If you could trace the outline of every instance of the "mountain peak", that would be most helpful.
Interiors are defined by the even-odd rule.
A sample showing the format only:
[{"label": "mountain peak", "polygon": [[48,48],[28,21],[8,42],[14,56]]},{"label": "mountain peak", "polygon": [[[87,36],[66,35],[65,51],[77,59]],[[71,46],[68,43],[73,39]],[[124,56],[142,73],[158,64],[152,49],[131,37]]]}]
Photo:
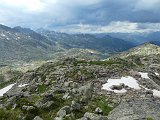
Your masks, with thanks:
[{"label": "mountain peak", "polygon": [[130,56],[149,56],[156,55],[160,54],[160,47],[156,45],[149,42],[145,43],[139,46],[137,46],[133,48],[132,48],[129,50],[118,55],[118,56],[122,58],[126,58]]},{"label": "mountain peak", "polygon": [[160,48],[160,47],[155,44],[151,42],[147,42],[143,44],[141,44],[141,45],[134,48],[135,49],[136,48],[141,49],[139,48],[143,49],[145,48],[146,49],[155,49]]},{"label": "mountain peak", "polygon": [[29,28],[24,28],[20,26],[17,26],[13,28],[14,30],[14,31],[22,33],[33,33],[34,31]]},{"label": "mountain peak", "polygon": [[0,24],[0,29],[7,31],[11,31],[13,29],[9,27],[4,25]]}]

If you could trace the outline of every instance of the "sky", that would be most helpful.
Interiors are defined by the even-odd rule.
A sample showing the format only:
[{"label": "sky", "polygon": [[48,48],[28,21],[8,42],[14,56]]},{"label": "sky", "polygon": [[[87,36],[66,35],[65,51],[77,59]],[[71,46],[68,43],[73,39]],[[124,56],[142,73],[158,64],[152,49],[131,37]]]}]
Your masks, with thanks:
[{"label": "sky", "polygon": [[145,32],[151,32],[160,31],[160,0],[0,0],[0,24],[2,24],[13,27],[16,26],[20,26],[35,29],[41,28],[53,30],[61,32],[78,33],[110,33],[114,32],[115,33],[120,32],[124,33]]}]

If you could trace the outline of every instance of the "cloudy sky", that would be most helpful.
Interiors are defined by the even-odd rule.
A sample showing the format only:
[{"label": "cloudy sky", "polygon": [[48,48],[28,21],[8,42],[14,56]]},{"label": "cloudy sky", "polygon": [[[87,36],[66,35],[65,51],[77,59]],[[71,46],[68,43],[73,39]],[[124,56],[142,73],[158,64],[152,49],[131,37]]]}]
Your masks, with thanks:
[{"label": "cloudy sky", "polygon": [[74,32],[78,33],[80,32],[87,33],[122,32],[145,32],[160,31],[160,0],[0,0],[0,23],[6,25],[13,27],[16,26],[28,27],[34,29],[42,28],[54,30],[62,32],[70,32],[70,33]]}]

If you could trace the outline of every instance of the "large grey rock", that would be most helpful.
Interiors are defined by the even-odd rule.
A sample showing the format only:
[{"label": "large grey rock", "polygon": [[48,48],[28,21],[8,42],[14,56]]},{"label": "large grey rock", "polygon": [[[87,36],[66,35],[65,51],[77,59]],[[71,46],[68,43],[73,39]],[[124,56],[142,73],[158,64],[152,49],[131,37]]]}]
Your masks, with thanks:
[{"label": "large grey rock", "polygon": [[88,98],[91,98],[92,96],[94,84],[92,83],[90,83],[86,85],[79,88],[79,93],[80,93]]},{"label": "large grey rock", "polygon": [[131,70],[129,73],[131,73],[129,74],[135,78],[140,78],[141,76],[139,72]]},{"label": "large grey rock", "polygon": [[95,113],[98,114],[103,114],[103,112],[101,108],[97,107],[95,110]]},{"label": "large grey rock", "polygon": [[157,101],[153,99],[129,99],[131,100],[126,100],[121,102],[119,106],[117,106],[114,110],[109,113],[108,118],[110,120],[140,120],[145,119],[145,120],[149,117],[151,117],[155,120],[159,120],[160,116],[160,103],[158,99]]},{"label": "large grey rock", "polygon": [[32,84],[28,87],[28,91],[31,92],[31,93],[36,91],[37,89],[37,85],[33,84]]},{"label": "large grey rock", "polygon": [[73,84],[73,88],[77,88],[78,87],[78,83],[74,82]]},{"label": "large grey rock", "polygon": [[152,64],[149,66],[150,71],[157,70],[155,71],[160,71],[160,64],[154,64],[156,63]]},{"label": "large grey rock", "polygon": [[63,86],[66,87],[71,87],[71,86],[73,83],[73,81],[67,81],[69,82],[64,82]]},{"label": "large grey rock", "polygon": [[54,101],[49,101],[42,105],[43,108],[47,108],[51,107],[54,103]]},{"label": "large grey rock", "polygon": [[59,87],[55,86],[51,88],[53,89],[52,90],[57,93],[65,93],[66,91],[66,89],[62,88],[58,86]]},{"label": "large grey rock", "polygon": [[38,101],[33,105],[39,108],[41,108],[43,105],[44,104],[40,101]]},{"label": "large grey rock", "polygon": [[27,92],[23,92],[24,87],[23,89],[23,87],[19,87],[15,84],[11,89],[4,94],[4,96],[9,98],[15,96],[18,98],[25,97],[31,96],[29,94],[29,92],[25,91]]},{"label": "large grey rock", "polygon": [[0,109],[3,108],[3,104],[0,104]]},{"label": "large grey rock", "polygon": [[65,106],[60,109],[61,110],[65,110],[66,112],[66,114],[70,114],[71,113],[71,109],[70,106]]},{"label": "large grey rock", "polygon": [[91,120],[89,118],[83,117],[79,119],[76,120]]},{"label": "large grey rock", "polygon": [[86,96],[82,96],[80,99],[80,102],[85,104],[88,103],[88,98]]},{"label": "large grey rock", "polygon": [[33,106],[29,106],[23,105],[22,108],[22,110],[26,110],[27,111],[35,109],[35,107]]},{"label": "large grey rock", "polygon": [[149,78],[153,80],[156,84],[160,85],[160,76],[158,76],[153,72],[149,72],[148,74]]},{"label": "large grey rock", "polygon": [[144,96],[149,97],[153,97],[153,91],[151,90],[147,90],[145,91],[146,95]]},{"label": "large grey rock", "polygon": [[80,110],[80,104],[75,102],[76,101],[72,101],[71,108],[73,110]]},{"label": "large grey rock", "polygon": [[88,113],[88,112],[84,114],[84,116],[83,120],[84,118],[88,120],[88,119],[91,120],[107,120],[109,119],[105,116],[99,115],[92,113]]},{"label": "large grey rock", "polygon": [[57,116],[62,117],[62,118],[66,116],[67,114],[65,110],[60,109],[57,114]]},{"label": "large grey rock", "polygon": [[123,84],[119,84],[121,85],[112,85],[110,88],[113,90],[121,90],[126,86]]},{"label": "large grey rock", "polygon": [[52,101],[54,96],[53,93],[45,93],[43,99],[43,101],[47,102],[48,101]]},{"label": "large grey rock", "polygon": [[63,120],[63,118],[61,117],[55,117],[54,120]]},{"label": "large grey rock", "polygon": [[32,120],[43,120],[41,117],[37,116]]},{"label": "large grey rock", "polygon": [[64,94],[63,99],[65,99],[66,100],[71,98],[72,96],[72,94],[68,92]]}]

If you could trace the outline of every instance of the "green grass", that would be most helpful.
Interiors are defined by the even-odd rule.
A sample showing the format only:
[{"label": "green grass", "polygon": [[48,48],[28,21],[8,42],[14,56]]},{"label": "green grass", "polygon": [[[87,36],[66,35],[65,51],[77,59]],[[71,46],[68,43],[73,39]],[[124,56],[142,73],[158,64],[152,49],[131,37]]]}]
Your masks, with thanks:
[{"label": "green grass", "polygon": [[113,108],[109,107],[108,104],[105,99],[107,98],[103,96],[102,96],[98,98],[96,98],[93,100],[89,102],[87,111],[90,112],[94,112],[94,110],[98,107],[102,109],[103,113],[103,115],[107,116],[109,113],[109,112],[113,110]]},{"label": "green grass", "polygon": [[147,120],[155,120],[153,118],[149,117],[148,116]]},{"label": "green grass", "polygon": [[55,118],[57,114],[57,113],[59,110],[61,108],[66,105],[70,105],[71,103],[71,101],[69,100],[64,100],[62,99],[62,95],[60,94],[55,94],[52,101],[54,101],[53,105],[48,108],[46,108],[40,109],[40,114],[41,112],[40,117],[41,115],[43,119],[46,120],[53,120],[53,118]]},{"label": "green grass", "polygon": [[[7,71],[6,74],[10,74],[8,75],[13,76],[12,78],[7,81],[4,81],[0,83],[0,89],[6,87],[6,86],[11,84],[14,83],[15,83],[15,82],[22,74],[22,72],[10,70],[11,71]],[[2,75],[0,75],[0,80],[3,80],[4,80],[4,76]],[[3,78],[3,79],[2,79],[2,78]]]},{"label": "green grass", "polygon": [[38,95],[32,95],[30,99],[29,100],[33,103],[34,103],[42,99],[43,98]]},{"label": "green grass", "polygon": [[[17,106],[16,107],[13,111],[11,105],[8,105],[7,110],[0,109],[0,120],[19,120],[19,116],[21,115],[21,117],[25,117],[25,120],[34,120],[32,119],[36,116],[39,116],[43,118],[45,120],[53,120],[56,116],[59,109],[66,105],[70,105],[71,104],[70,102],[72,101],[68,100],[68,101],[62,99],[62,95],[60,94],[55,94],[54,98],[53,96],[53,101],[54,101],[53,105],[47,108],[38,108],[35,106],[34,105],[36,101],[40,100],[40,97],[38,96],[33,96],[31,100],[29,99],[31,98],[21,98],[16,101]],[[29,110],[30,111],[22,110],[22,107],[23,105],[28,106],[34,106],[35,109]]]},{"label": "green grass", "polygon": [[[80,110],[77,110],[73,111],[73,113],[75,117],[71,119],[75,120],[73,119],[78,119],[82,117],[83,117],[83,115],[87,112],[95,113],[94,112],[97,107],[98,107],[102,109],[104,117],[105,115],[106,117],[109,113],[109,112],[113,110],[113,108],[109,107],[107,102],[105,101],[106,97],[104,96],[100,96],[102,97],[91,99],[93,100],[89,100],[87,104],[83,105],[82,103],[81,106]],[[89,107],[85,109],[84,106],[88,106]],[[67,117],[66,120],[68,119]]]},{"label": "green grass", "polygon": [[43,92],[47,91],[48,86],[47,86],[44,84],[40,85],[38,85],[38,87],[37,92],[40,93],[45,93]]},{"label": "green grass", "polygon": [[19,109],[9,110],[0,109],[0,119],[3,120],[19,120],[20,113],[21,115],[22,113]]},{"label": "green grass", "polygon": [[3,81],[4,79],[4,75],[0,74],[0,81]]},{"label": "green grass", "polygon": [[4,82],[0,83],[0,89],[1,89],[13,83],[15,83],[16,79],[16,77],[12,78],[11,80]]},{"label": "green grass", "polygon": [[[86,81],[92,79],[96,77],[94,76],[93,71],[90,71],[85,68],[81,68],[83,69],[74,69],[65,73],[65,77],[67,78],[71,78],[74,82],[75,81],[77,80],[81,78],[79,77],[84,77],[84,78]],[[80,71],[80,76],[79,74]]]},{"label": "green grass", "polygon": [[5,87],[11,83],[12,82],[8,81],[6,82],[2,82],[0,85],[0,89],[1,89]]},{"label": "green grass", "polygon": [[115,66],[124,67],[122,66],[134,67],[135,65],[133,61],[128,61],[127,59],[115,58],[117,59],[112,59],[104,61],[92,61],[78,60],[73,64],[76,66],[82,64],[96,65],[103,66]]}]

